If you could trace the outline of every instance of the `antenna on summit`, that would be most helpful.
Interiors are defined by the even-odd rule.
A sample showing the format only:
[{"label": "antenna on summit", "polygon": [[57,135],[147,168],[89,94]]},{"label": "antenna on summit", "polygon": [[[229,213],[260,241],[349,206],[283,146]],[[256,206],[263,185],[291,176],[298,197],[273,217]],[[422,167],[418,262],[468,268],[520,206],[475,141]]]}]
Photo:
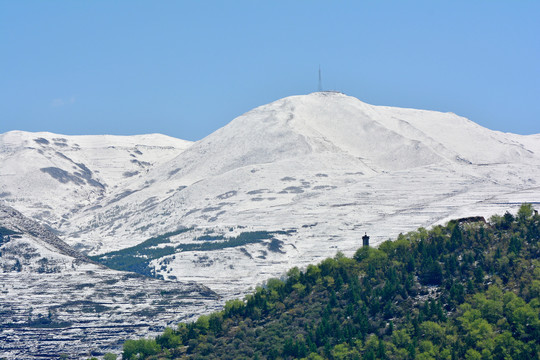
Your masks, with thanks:
[{"label": "antenna on summit", "polygon": [[322,83],[321,68],[319,64],[319,74],[318,72],[319,78],[318,87],[318,91],[321,92],[323,91],[322,87]]}]

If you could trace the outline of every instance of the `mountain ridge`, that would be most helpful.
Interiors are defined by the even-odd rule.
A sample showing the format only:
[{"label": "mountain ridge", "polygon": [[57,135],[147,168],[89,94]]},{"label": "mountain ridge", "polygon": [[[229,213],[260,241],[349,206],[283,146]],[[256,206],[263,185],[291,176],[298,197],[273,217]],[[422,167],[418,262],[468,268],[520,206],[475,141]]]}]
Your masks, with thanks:
[{"label": "mountain ridge", "polygon": [[156,163],[166,160],[190,146],[190,142],[158,134],[133,136],[90,135],[68,136],[44,132],[34,133],[19,131],[12,131],[0,135],[0,196],[6,203],[15,205],[26,214],[39,219],[50,226],[57,227],[62,220],[86,205],[90,205],[108,194],[116,187],[122,187],[132,178],[143,174]]},{"label": "mountain ridge", "polygon": [[[59,216],[50,204],[30,204],[37,208],[50,206],[49,223],[73,246],[87,254],[98,255],[131,247],[148,239],[165,234],[183,227],[194,230],[172,237],[168,246],[185,249],[210,236],[208,242],[238,236],[245,232],[268,231],[278,233],[276,240],[282,243],[280,252],[268,251],[269,241],[243,247],[220,249],[202,254],[184,251],[152,261],[149,266],[155,269],[156,275],[201,281],[212,288],[226,293],[239,294],[250,283],[256,283],[287,268],[291,264],[305,264],[319,260],[334,251],[352,252],[359,233],[370,232],[374,244],[421,226],[426,227],[453,218],[479,214],[488,217],[523,202],[540,202],[536,179],[540,174],[540,136],[522,136],[491,131],[455,114],[430,111],[370,105],[344,94],[323,92],[284,98],[248,111],[206,137],[183,148],[172,149],[163,156],[153,153],[146,167],[144,157],[133,147],[118,158],[116,176],[122,181],[100,193],[89,191],[89,197],[76,204],[66,201],[66,210]],[[66,162],[63,170],[73,175],[73,163]],[[232,279],[243,278],[247,272],[254,276],[238,282]],[[16,207],[18,197],[6,197]],[[139,171],[136,175],[124,177],[124,172]],[[100,168],[92,172],[98,180]],[[294,230],[285,235],[278,232]],[[121,169],[127,163],[131,168]]]},{"label": "mountain ridge", "polygon": [[[6,275],[14,294],[28,283],[46,284],[52,276],[65,290],[83,296],[99,289],[76,291],[90,271],[108,272],[99,282],[112,302],[135,303],[142,312],[148,301],[163,301],[154,289],[183,287],[182,296],[204,295],[187,308],[179,303],[177,317],[187,317],[189,311],[206,311],[229,299],[241,297],[270,277],[277,277],[293,266],[304,268],[339,252],[350,256],[360,245],[362,236],[368,232],[372,246],[418,228],[447,223],[451,219],[478,215],[486,217],[517,208],[521,203],[540,204],[540,134],[523,136],[492,131],[454,114],[369,105],[349,96],[333,93],[316,93],[281,99],[243,114],[205,138],[193,143],[156,135],[133,137],[82,136],[73,137],[47,133],[12,132],[0,135],[0,202],[52,230],[57,237],[84,254],[111,260],[121,251],[123,265],[137,263],[138,271],[167,281],[154,279],[126,278],[120,285],[136,298],[117,297],[109,270],[90,263],[75,269],[65,267],[66,275],[24,272],[26,281],[10,269]],[[135,295],[141,285],[152,289],[153,298],[139,302]],[[53,262],[38,263],[35,257],[32,267],[46,271]],[[86,316],[86,303],[76,303],[82,319]],[[28,303],[35,304],[33,293],[23,290]],[[120,311],[109,309],[117,319],[124,319]],[[2,302],[11,304],[10,291]],[[204,299],[205,293],[212,294],[212,299]],[[163,322],[172,318],[164,313]]]}]

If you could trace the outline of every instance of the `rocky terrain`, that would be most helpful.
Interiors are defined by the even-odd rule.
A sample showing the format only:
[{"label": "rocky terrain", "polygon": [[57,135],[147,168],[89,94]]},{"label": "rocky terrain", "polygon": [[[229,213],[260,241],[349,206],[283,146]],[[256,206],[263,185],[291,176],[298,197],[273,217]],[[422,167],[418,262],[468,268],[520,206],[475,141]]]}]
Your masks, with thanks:
[{"label": "rocky terrain", "polygon": [[0,357],[12,359],[52,359],[64,354],[77,358],[88,356],[96,349],[100,351],[118,351],[122,341],[127,338],[148,336],[157,333],[168,325],[175,326],[178,321],[188,319],[217,307],[220,303],[218,296],[207,287],[188,282],[161,281],[132,273],[115,271],[93,262],[76,252],[47,229],[27,218],[12,208],[0,206],[0,313]]}]

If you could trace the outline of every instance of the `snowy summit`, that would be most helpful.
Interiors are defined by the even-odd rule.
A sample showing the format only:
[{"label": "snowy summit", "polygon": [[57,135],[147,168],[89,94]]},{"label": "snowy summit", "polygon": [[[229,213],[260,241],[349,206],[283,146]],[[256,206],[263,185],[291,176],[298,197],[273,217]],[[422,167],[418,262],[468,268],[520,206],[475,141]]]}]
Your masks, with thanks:
[{"label": "snowy summit", "polygon": [[181,250],[178,256],[152,260],[151,264],[162,277],[200,281],[214,289],[229,293],[238,293],[272,275],[278,275],[290,266],[306,264],[332,255],[339,250],[349,254],[359,246],[361,234],[369,232],[376,243],[421,226],[427,227],[457,217],[501,213],[524,201],[538,202],[537,182],[540,166],[540,143],[538,135],[522,136],[491,131],[455,114],[369,105],[353,97],[334,92],[318,92],[306,95],[288,97],[249,111],[203,139],[193,143],[158,135],[126,137],[94,136],[81,137],[13,132],[2,135],[0,141],[2,173],[0,191],[5,202],[58,231],[66,242],[87,254],[96,255],[133,246],[147,239],[183,228],[193,229],[170,239],[174,245],[200,243],[200,238],[218,241],[250,231],[277,231],[278,251],[268,251],[269,241],[205,252],[205,266],[201,266],[200,253]]},{"label": "snowy summit", "polygon": [[[241,295],[270,277],[280,276],[292,266],[304,267],[341,251],[350,256],[362,243],[361,237],[367,232],[373,245],[404,232],[445,222],[453,218],[479,215],[486,217],[516,208],[523,202],[540,203],[540,135],[525,136],[491,131],[455,114],[370,105],[340,93],[320,92],[307,95],[288,97],[249,111],[200,141],[189,142],[157,134],[136,136],[67,136],[48,133],[11,132],[0,135],[0,202],[19,211],[6,210],[5,214],[19,214],[15,218],[29,217],[50,229],[68,245],[113,267],[136,262],[137,271],[177,283],[180,288],[195,282],[203,285],[189,285],[199,290],[203,300],[186,313],[174,315],[184,318],[219,305],[221,301]],[[18,275],[12,275],[18,260],[27,278],[42,279],[41,270],[45,255],[59,264],[55,279],[61,283],[66,276],[76,281],[69,289],[78,289],[81,285],[72,275],[93,268],[92,273],[105,272],[109,278],[115,276],[112,271],[89,262],[76,262],[59,238],[55,241],[64,251],[47,245],[32,233],[0,245],[0,251],[8,250],[15,255],[2,263],[16,294]],[[21,246],[30,246],[36,254],[46,252],[26,265],[16,252]],[[18,295],[31,299],[36,288],[30,286]],[[222,297],[219,301],[203,298],[212,290]],[[1,226],[9,230],[11,215],[6,215]]]}]

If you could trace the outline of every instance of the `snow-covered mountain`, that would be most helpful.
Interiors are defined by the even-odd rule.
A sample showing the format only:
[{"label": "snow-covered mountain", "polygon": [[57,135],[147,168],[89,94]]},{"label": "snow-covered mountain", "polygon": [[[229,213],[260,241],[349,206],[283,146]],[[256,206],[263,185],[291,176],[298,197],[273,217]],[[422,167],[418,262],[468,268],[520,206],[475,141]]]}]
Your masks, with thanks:
[{"label": "snow-covered mountain", "polygon": [[33,133],[17,131],[0,134],[0,199],[48,225],[56,227],[62,219],[68,218],[85,206],[92,206],[105,197],[114,193],[121,193],[127,189],[127,184],[135,178],[143,176],[153,167],[173,158],[190,146],[191,142],[157,134],[133,136],[68,136],[49,133]]},{"label": "snow-covered mountain", "polygon": [[[143,144],[156,151],[142,150],[135,145],[143,141],[126,137],[121,156],[110,149],[118,139],[103,138],[93,153],[83,150],[94,147],[92,138],[85,142],[57,135],[26,134],[26,144],[13,140],[6,146],[6,133],[0,141],[2,152],[0,184],[5,201],[26,214],[36,216],[60,232],[66,242],[93,256],[131,247],[151,238],[182,229],[150,247],[162,250],[157,258],[149,257],[151,267],[162,277],[198,281],[227,296],[239,295],[270,276],[278,276],[291,266],[302,266],[342,251],[350,255],[361,243],[360,238],[366,231],[374,244],[411,230],[470,215],[488,216],[515,208],[522,202],[540,202],[540,137],[509,134],[489,130],[455,114],[369,105],[342,93],[322,92],[308,95],[288,97],[250,111],[198,142],[186,143],[169,139],[167,145],[158,149],[152,138]],[[6,180],[3,169],[9,169],[14,179],[21,174],[26,174],[29,182]],[[66,138],[72,152],[66,151],[57,139]],[[96,158],[114,158],[113,171],[108,160],[99,162]],[[52,165],[41,160],[53,156],[56,162]],[[28,165],[19,159],[30,154]],[[74,156],[85,153],[84,159]],[[75,142],[82,150],[75,150]]]},{"label": "snow-covered mountain", "polygon": [[141,337],[156,334],[166,325],[174,326],[181,318],[187,319],[216,308],[219,303],[216,294],[206,287],[190,282],[185,283],[162,281],[131,273],[116,271],[95,263],[72,249],[50,231],[12,208],[0,205],[0,341],[0,357],[11,359],[57,358],[62,353],[75,357],[87,357],[92,349],[118,351],[119,343],[129,337]]}]

